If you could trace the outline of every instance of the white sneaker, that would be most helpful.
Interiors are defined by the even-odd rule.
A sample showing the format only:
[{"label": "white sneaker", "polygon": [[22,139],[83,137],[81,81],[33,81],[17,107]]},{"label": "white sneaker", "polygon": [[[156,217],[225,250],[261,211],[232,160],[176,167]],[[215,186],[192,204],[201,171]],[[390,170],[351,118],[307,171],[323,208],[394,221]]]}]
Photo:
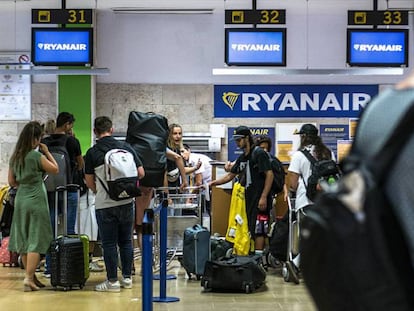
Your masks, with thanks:
[{"label": "white sneaker", "polygon": [[89,270],[92,272],[103,272],[104,270],[104,268],[100,266],[97,262],[92,262],[90,263],[89,264]]},{"label": "white sneaker", "polygon": [[123,288],[127,289],[131,289],[132,287],[132,279],[130,278],[123,278],[120,282],[120,286]]},{"label": "white sneaker", "polygon": [[108,280],[107,280],[102,283],[95,286],[95,291],[102,292],[120,292],[120,285],[119,281],[112,283]]}]

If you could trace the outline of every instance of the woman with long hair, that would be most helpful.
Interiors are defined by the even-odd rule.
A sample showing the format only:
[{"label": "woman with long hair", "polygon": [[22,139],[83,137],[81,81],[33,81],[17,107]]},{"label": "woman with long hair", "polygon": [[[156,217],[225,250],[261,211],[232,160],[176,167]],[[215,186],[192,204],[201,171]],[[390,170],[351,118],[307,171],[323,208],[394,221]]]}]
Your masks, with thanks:
[{"label": "woman with long hair", "polygon": [[53,237],[52,229],[50,220],[46,189],[43,180],[44,173],[58,174],[58,165],[45,144],[40,143],[43,132],[41,125],[37,121],[33,121],[26,124],[21,132],[9,163],[8,182],[11,187],[17,187],[14,212],[10,235],[9,250],[20,253],[25,270],[24,291],[36,291],[45,286],[36,277],[35,272],[40,260],[40,254],[45,254],[48,250]]}]

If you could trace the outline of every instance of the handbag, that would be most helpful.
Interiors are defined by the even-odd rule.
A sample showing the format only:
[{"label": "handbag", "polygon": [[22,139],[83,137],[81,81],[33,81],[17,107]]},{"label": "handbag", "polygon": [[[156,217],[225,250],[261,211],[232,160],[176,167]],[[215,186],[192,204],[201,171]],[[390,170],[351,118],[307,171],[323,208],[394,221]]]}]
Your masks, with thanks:
[{"label": "handbag", "polygon": [[180,175],[179,169],[177,168],[176,168],[172,170],[167,173],[167,178],[168,182],[173,182],[177,181]]},{"label": "handbag", "polygon": [[[75,232],[78,234],[84,234],[88,236],[90,241],[97,241],[98,237],[98,227],[96,219],[95,208],[95,195],[89,188],[85,195],[80,197],[79,213],[77,213],[77,217],[75,225]],[[78,221],[80,222],[78,226]]]}]

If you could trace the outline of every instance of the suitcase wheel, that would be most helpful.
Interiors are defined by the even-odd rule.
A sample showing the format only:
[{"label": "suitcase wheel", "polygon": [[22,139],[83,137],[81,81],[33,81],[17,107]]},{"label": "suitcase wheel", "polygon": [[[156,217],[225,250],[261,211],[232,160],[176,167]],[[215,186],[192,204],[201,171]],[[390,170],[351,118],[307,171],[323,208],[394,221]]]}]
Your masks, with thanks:
[{"label": "suitcase wheel", "polygon": [[202,284],[202,288],[203,286],[204,290],[209,290],[209,282],[206,280],[202,280],[201,282]]},{"label": "suitcase wheel", "polygon": [[282,275],[285,282],[289,282],[290,278],[288,269],[287,268],[286,263],[283,263],[282,271]]},{"label": "suitcase wheel", "polygon": [[253,290],[250,284],[246,284],[245,287],[245,293],[248,294],[252,292],[253,292]]}]

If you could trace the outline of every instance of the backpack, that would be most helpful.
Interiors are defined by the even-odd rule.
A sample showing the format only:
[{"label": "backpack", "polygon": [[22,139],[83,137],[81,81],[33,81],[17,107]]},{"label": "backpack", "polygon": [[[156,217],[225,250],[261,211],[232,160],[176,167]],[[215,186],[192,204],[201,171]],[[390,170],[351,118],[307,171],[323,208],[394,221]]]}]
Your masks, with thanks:
[{"label": "backpack", "polygon": [[149,113],[133,111],[129,115],[126,142],[130,144],[142,161],[145,172],[145,176],[140,181],[140,185],[148,187],[159,187],[163,186],[167,160],[166,155],[168,132],[168,121],[164,116],[150,112]]},{"label": "backpack", "polygon": [[[393,168],[393,164],[398,162],[398,157],[405,142],[412,135],[414,127],[412,120],[414,116],[414,104],[410,108],[395,129],[375,154],[365,157],[358,152],[355,141],[349,154],[342,163],[344,174],[335,187],[329,188],[318,197],[313,207],[308,210],[301,224],[300,255],[301,253],[300,267],[305,283],[315,303],[318,310],[354,311],[373,310],[379,311],[394,310],[414,310],[414,298],[412,294],[414,271],[407,241],[408,233],[405,233],[397,216],[398,207],[392,206],[385,192],[384,185],[389,173]],[[358,141],[358,131],[355,139]],[[364,122],[363,115],[360,122]]]},{"label": "backpack", "polygon": [[306,190],[306,194],[309,200],[314,201],[317,195],[320,191],[318,189],[318,185],[329,184],[334,184],[339,179],[340,175],[340,171],[336,162],[331,159],[317,160],[312,156],[308,150],[304,149],[301,151],[311,163],[311,174],[306,183],[304,179]]},{"label": "backpack", "polygon": [[46,188],[48,192],[52,192],[56,191],[56,188],[60,186],[65,186],[68,184],[72,183],[72,173],[70,161],[70,157],[67,149],[66,144],[68,137],[67,135],[60,135],[57,137],[52,135],[45,138],[42,142],[48,146],[49,151],[52,155],[56,161],[59,169],[59,172],[56,174],[48,174],[44,176],[45,184]]},{"label": "backpack", "polygon": [[132,153],[124,149],[113,148],[105,152],[104,162],[105,184],[98,176],[98,179],[103,187],[106,191],[111,199],[117,201],[136,197],[141,195],[141,192],[139,188],[139,184],[137,172],[137,167]]},{"label": "backpack", "polygon": [[[283,191],[283,189],[285,182],[285,177],[286,173],[283,166],[282,162],[276,157],[269,152],[266,152],[269,158],[270,163],[273,174],[273,180],[271,188],[271,193],[274,195],[279,193]],[[252,161],[255,161],[255,154],[257,149],[255,148],[261,148],[257,146],[256,146],[253,151],[252,156]]]}]

